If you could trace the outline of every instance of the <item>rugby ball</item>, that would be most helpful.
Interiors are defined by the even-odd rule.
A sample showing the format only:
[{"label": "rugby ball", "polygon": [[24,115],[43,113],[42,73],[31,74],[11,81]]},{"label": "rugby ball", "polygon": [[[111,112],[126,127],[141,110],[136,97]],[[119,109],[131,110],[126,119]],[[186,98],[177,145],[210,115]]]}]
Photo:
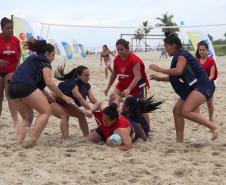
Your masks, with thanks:
[{"label": "rugby ball", "polygon": [[122,139],[120,135],[116,134],[112,134],[110,137],[111,140],[113,145],[122,145]]}]

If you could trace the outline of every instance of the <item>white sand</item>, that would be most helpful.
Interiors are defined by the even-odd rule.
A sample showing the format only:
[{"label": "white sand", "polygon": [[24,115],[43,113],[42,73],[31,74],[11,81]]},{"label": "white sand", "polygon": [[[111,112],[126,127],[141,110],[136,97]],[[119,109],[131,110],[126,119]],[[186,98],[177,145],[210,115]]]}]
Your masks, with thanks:
[{"label": "white sand", "polygon": [[[78,121],[74,118],[70,118],[70,134],[71,138],[67,141],[62,141],[59,126],[59,120],[52,116],[47,126],[41,136],[36,147],[29,149],[25,149],[15,144],[15,131],[6,102],[4,101],[2,116],[0,120],[0,185],[59,185],[63,184],[68,185],[91,185],[95,184],[108,185],[125,185],[129,184],[140,185],[180,185],[184,184],[189,185],[226,184],[226,143],[225,124],[226,116],[225,109],[226,105],[225,101],[226,97],[226,57],[218,57],[219,69],[219,78],[214,99],[215,109],[214,121],[222,127],[220,138],[216,141],[210,142],[211,134],[207,128],[188,121],[186,121],[185,136],[185,144],[175,144],[175,133],[172,109],[174,104],[178,98],[168,83],[151,82],[151,88],[149,95],[153,94],[157,100],[166,100],[159,110],[151,114],[152,122],[150,137],[146,143],[139,141],[134,144],[134,148],[127,152],[122,152],[117,149],[113,149],[103,145],[97,145],[89,143],[82,135],[78,125]],[[106,99],[102,93],[108,82],[105,80],[103,67],[99,67],[99,58],[93,56],[83,60],[67,63],[67,70],[81,64],[87,65],[90,68],[91,76],[92,89],[97,98],[101,100]],[[159,53],[147,53],[145,54],[138,54],[144,61],[147,67],[149,63],[157,63],[163,66],[169,66],[171,61],[158,61]],[[89,119],[90,128],[95,128],[96,126],[94,119]],[[207,111],[205,104],[201,110],[207,116],[206,111]],[[59,65],[56,61],[53,66]],[[26,140],[30,139],[28,133]]]}]

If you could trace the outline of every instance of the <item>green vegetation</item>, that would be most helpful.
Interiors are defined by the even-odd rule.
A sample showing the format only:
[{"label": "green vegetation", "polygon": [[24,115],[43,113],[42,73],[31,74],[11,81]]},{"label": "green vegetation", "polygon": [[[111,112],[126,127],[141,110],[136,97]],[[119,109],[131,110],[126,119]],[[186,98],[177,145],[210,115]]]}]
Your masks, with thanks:
[{"label": "green vegetation", "polygon": [[[178,25],[174,22],[173,22],[172,18],[173,20],[174,15],[168,15],[168,12],[164,14],[162,14],[162,17],[157,17],[156,19],[160,21],[161,22],[155,25],[161,27],[170,26],[176,26]],[[175,28],[162,28],[162,32],[168,32],[166,31],[174,32],[178,32],[179,30],[179,28],[177,27]]]}]

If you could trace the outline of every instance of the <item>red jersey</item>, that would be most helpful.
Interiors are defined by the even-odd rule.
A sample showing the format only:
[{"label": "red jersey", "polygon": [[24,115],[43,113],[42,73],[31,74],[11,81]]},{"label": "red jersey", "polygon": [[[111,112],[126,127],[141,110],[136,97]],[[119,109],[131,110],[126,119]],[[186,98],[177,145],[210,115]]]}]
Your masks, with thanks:
[{"label": "red jersey", "polygon": [[10,63],[5,67],[0,67],[0,72],[11,73],[9,72],[14,72],[16,69],[16,67],[20,60],[21,51],[20,50],[20,43],[18,39],[14,36],[12,36],[8,39],[6,41],[1,33],[0,36],[0,59],[2,59],[7,61]]},{"label": "red jersey", "polygon": [[212,80],[216,80],[218,75],[218,72],[215,61],[212,57],[207,57],[205,63],[202,64],[199,57],[198,60],[197,58],[198,62],[206,72],[209,78],[210,74],[211,68],[213,66],[215,66],[215,70],[214,79]]},{"label": "red jersey", "polygon": [[109,126],[104,126],[102,119],[102,117],[103,113],[101,112],[94,112],[94,115],[95,119],[105,138],[106,139],[112,135],[114,130],[116,130],[118,128],[126,128],[131,127],[130,122],[122,115],[120,115],[118,120],[111,125]]},{"label": "red jersey", "polygon": [[[134,66],[139,63],[140,65],[140,72],[146,84],[145,84],[149,89],[149,82],[147,76],[145,72],[145,66],[142,60],[134,54],[130,52],[126,60],[122,60],[120,56],[118,54],[114,60],[114,69],[116,73],[118,76],[118,80],[119,82],[116,87],[118,90],[122,91],[128,88],[134,78],[133,69]],[[139,91],[139,84],[137,84],[131,91],[131,95],[137,96],[137,91]]]}]

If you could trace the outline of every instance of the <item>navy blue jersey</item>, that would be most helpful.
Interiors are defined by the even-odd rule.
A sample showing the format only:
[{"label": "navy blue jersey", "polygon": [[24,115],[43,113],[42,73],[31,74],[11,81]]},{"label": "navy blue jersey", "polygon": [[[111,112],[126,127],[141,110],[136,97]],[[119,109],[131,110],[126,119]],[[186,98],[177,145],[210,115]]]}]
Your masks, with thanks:
[{"label": "navy blue jersey", "polygon": [[172,86],[175,91],[181,98],[185,100],[191,91],[197,88],[197,86],[203,85],[205,86],[209,86],[210,84],[210,82],[206,73],[203,69],[198,63],[194,57],[186,50],[180,49],[173,58],[171,63],[171,67],[169,68],[176,68],[177,62],[178,62],[178,58],[179,56],[183,56],[186,58],[187,62],[187,63],[181,75],[179,76],[169,76],[169,80]]},{"label": "navy blue jersey", "polygon": [[46,85],[43,78],[43,69],[46,68],[52,69],[50,63],[44,55],[38,54],[39,55],[34,54],[26,58],[24,62],[22,63],[14,74],[11,80],[10,79],[10,84],[21,83],[23,83],[29,85],[33,87],[36,87],[42,90],[44,89]]},{"label": "navy blue jersey", "polygon": [[79,103],[78,99],[73,96],[72,91],[76,85],[77,87],[78,85],[79,91],[84,99],[85,99],[85,101],[88,94],[89,89],[90,90],[91,86],[92,85],[88,84],[83,83],[80,79],[74,78],[70,78],[72,79],[68,79],[60,83],[59,82],[58,88],[66,95],[72,98],[78,106],[81,106],[80,101]]},{"label": "navy blue jersey", "polygon": [[190,86],[193,85],[193,84],[190,85],[191,81],[195,79],[197,79],[197,81],[203,78],[208,78],[208,77],[205,72],[203,68],[199,65],[197,61],[193,56],[194,55],[190,54],[187,50],[180,49],[173,58],[171,63],[171,67],[169,68],[175,68],[177,64],[179,55],[180,56],[184,56],[186,58],[187,62],[187,63],[181,76],[179,76],[184,82]]}]

